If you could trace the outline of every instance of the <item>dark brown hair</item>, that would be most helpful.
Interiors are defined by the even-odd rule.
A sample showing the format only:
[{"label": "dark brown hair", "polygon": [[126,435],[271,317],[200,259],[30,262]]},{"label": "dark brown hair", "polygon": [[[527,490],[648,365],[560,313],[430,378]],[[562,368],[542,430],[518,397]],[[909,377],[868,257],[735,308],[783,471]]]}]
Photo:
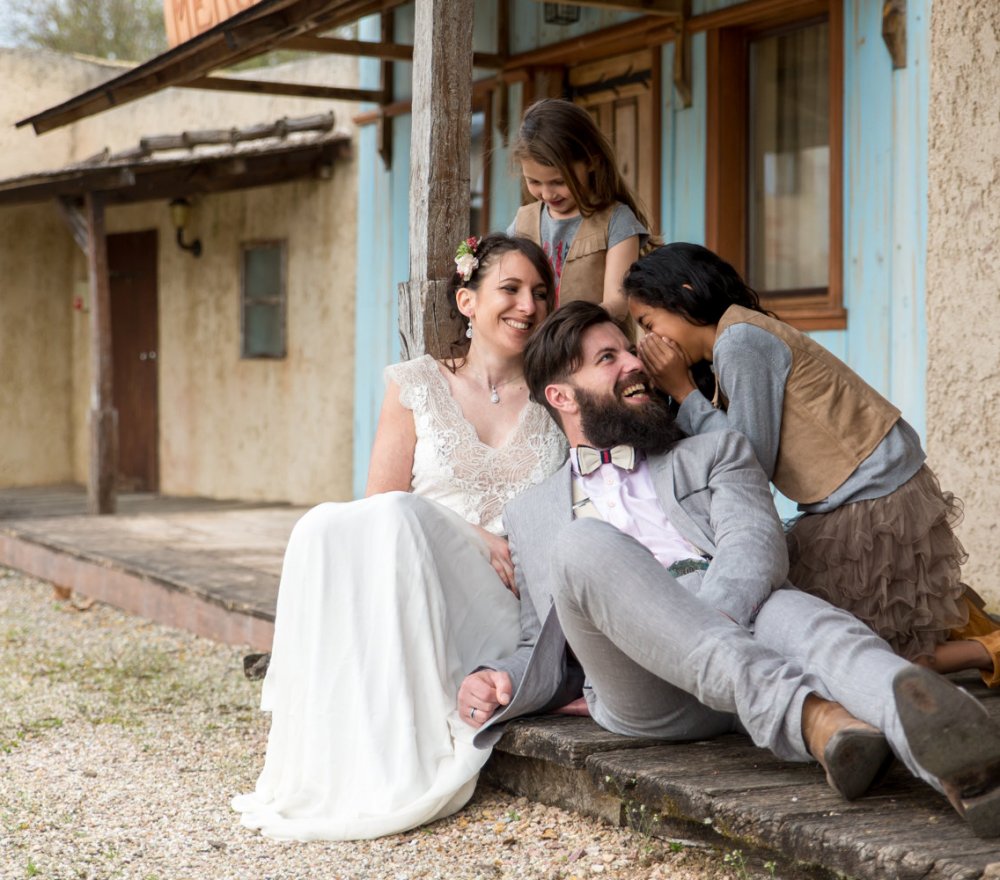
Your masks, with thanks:
[{"label": "dark brown hair", "polygon": [[[450,280],[448,290],[448,301],[454,315],[458,315],[457,292],[463,288],[475,291],[479,289],[483,278],[495,260],[504,254],[515,251],[526,257],[537,271],[546,289],[546,303],[550,314],[555,307],[555,281],[551,264],[541,247],[530,239],[518,236],[510,236],[500,233],[492,233],[479,240],[475,250],[475,255],[479,262],[478,268],[474,269],[468,280],[464,280],[456,271]],[[451,361],[464,357],[469,345],[469,339],[463,335],[458,339],[449,344]]]},{"label": "dark brown hair", "polygon": [[658,248],[633,263],[623,278],[622,289],[627,298],[679,315],[693,325],[708,326],[717,324],[729,307],[735,305],[773,316],[761,306],[758,294],[744,281],[734,267],[712,251],[700,245],[683,242],[674,242]]},{"label": "dark brown hair", "polygon": [[577,300],[563,305],[550,315],[531,338],[525,350],[524,361],[524,374],[532,400],[545,407],[557,422],[561,424],[558,412],[548,404],[545,394],[546,387],[555,382],[564,381],[581,366],[583,355],[583,335],[588,328],[603,323],[615,323],[608,312],[598,304]]},{"label": "dark brown hair", "polygon": [[[588,112],[578,105],[562,99],[544,99],[531,105],[525,113],[511,151],[512,162],[519,163],[526,159],[557,169],[567,185],[582,215],[586,217],[617,202],[627,205],[646,229],[653,232],[646,215],[620,173],[613,149]],[[572,167],[575,162],[585,162],[590,168],[585,186],[581,187]]]}]

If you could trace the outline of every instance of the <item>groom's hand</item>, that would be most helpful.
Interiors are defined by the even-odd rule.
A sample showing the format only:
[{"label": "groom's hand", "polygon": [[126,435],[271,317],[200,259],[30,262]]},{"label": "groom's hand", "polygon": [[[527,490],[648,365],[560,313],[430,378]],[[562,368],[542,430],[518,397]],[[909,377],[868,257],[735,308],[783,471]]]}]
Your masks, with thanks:
[{"label": "groom's hand", "polygon": [[513,688],[510,677],[506,672],[489,669],[482,669],[468,675],[463,681],[458,694],[458,709],[460,716],[464,722],[478,729],[489,719],[499,706],[505,706],[511,701]]}]

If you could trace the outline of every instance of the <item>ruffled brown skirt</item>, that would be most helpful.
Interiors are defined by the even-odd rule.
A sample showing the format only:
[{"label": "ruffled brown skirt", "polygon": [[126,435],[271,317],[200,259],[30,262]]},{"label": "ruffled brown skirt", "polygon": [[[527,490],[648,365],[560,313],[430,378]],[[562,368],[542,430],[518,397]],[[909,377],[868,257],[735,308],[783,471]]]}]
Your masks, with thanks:
[{"label": "ruffled brown skirt", "polygon": [[950,493],[943,493],[933,472],[925,465],[895,492],[881,498],[848,504],[828,513],[803,515],[787,534],[791,566],[788,580],[800,588],[854,614],[888,642],[897,653],[911,660],[933,654],[935,646],[947,640],[951,631],[969,624],[970,606],[960,571],[968,556],[952,529],[962,518],[962,503]]}]

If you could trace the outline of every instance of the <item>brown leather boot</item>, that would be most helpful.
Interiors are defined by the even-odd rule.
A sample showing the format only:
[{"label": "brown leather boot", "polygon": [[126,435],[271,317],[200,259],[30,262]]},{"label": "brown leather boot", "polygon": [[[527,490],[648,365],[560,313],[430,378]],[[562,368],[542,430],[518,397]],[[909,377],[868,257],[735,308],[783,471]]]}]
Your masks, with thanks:
[{"label": "brown leather boot", "polygon": [[883,733],[852,715],[840,704],[810,694],[802,705],[802,734],[809,751],[825,770],[828,784],[847,800],[853,800],[863,794],[888,767],[893,757],[887,741]]},{"label": "brown leather boot", "polygon": [[916,666],[900,670],[893,682],[893,689],[900,720],[914,759],[924,769],[937,778],[954,808],[968,823],[977,836],[987,838],[1000,836],[1000,725],[990,717],[979,701],[936,673]]}]

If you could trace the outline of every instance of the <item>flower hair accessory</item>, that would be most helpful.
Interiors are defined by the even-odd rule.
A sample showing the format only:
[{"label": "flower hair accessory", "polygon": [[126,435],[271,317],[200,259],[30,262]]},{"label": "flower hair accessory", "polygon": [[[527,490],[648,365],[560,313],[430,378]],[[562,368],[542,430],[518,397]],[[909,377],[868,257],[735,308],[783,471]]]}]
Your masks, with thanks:
[{"label": "flower hair accessory", "polygon": [[463,281],[468,282],[472,274],[479,266],[479,260],[476,255],[476,251],[480,243],[480,239],[472,235],[461,242],[456,251],[455,261],[457,274],[461,277]]}]

